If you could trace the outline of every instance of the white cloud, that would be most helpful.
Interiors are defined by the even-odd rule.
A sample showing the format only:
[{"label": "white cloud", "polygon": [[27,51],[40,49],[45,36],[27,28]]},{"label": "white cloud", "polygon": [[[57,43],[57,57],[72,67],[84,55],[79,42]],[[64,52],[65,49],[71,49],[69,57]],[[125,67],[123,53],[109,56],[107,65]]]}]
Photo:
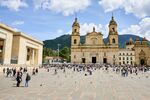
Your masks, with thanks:
[{"label": "white cloud", "polygon": [[0,0],[0,6],[2,7],[6,7],[10,9],[10,10],[19,11],[19,9],[24,7],[28,7],[27,3],[23,0]]},{"label": "white cloud", "polygon": [[12,28],[17,32],[21,31],[17,28]]},{"label": "white cloud", "polygon": [[13,26],[20,25],[24,24],[24,21],[18,20],[14,21],[12,24]]},{"label": "white cloud", "polygon": [[144,37],[146,37],[149,41],[150,39],[150,17],[145,17],[147,18],[143,18],[138,24],[139,25],[132,25],[128,28],[127,29],[123,29],[120,33],[121,34],[133,34],[138,35]]},{"label": "white cloud", "polygon": [[62,34],[64,31],[62,29],[58,29],[57,32],[58,34]]},{"label": "white cloud", "polygon": [[107,12],[112,11],[121,7],[122,7],[124,0],[100,0],[99,2],[100,6],[101,4],[104,9],[106,13]]},{"label": "white cloud", "polygon": [[75,13],[76,12],[86,9],[91,3],[91,0],[33,0],[34,5],[36,9],[40,9],[40,8],[49,10],[59,13],[61,13],[65,16],[71,15]]},{"label": "white cloud", "polygon": [[[93,31],[93,27],[95,27],[96,32],[101,32],[102,33],[104,38],[106,38],[108,35],[108,25],[102,26],[104,25],[98,24],[100,25],[97,25],[93,23],[84,23],[80,25],[80,35],[85,35],[89,32],[92,32]],[[71,29],[68,33],[67,31],[67,34],[71,34],[72,33]]]},{"label": "white cloud", "polygon": [[105,11],[105,12],[109,12],[114,10],[122,8],[123,9],[124,9],[127,14],[130,13],[132,13],[136,16],[140,18],[143,18],[147,16],[150,16],[150,10],[149,3],[150,5],[150,0],[100,0],[99,3],[103,8]]},{"label": "white cloud", "polygon": [[93,23],[84,23],[80,25],[80,31],[81,35],[85,35],[89,32],[92,32],[93,31],[93,27],[95,27],[95,30],[100,32],[101,30],[102,32],[102,25],[101,24],[97,25]]}]

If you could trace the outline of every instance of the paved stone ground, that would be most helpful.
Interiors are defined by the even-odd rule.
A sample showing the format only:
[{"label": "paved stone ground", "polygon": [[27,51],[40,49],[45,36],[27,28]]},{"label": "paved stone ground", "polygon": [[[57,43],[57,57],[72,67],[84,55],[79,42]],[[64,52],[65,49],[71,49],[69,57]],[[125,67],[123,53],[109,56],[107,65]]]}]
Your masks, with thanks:
[{"label": "paved stone ground", "polygon": [[[133,74],[134,75],[130,75],[127,77],[122,77],[118,74],[115,73],[111,71],[108,73],[102,70],[98,70],[93,73],[93,75],[84,76],[85,72],[75,72],[68,70],[67,70],[65,74],[61,71],[58,71],[58,75],[54,75],[54,70],[49,70],[51,71],[47,73],[45,69],[40,69],[38,74],[35,76],[31,76],[31,80],[29,84],[29,87],[24,87],[24,80],[22,83],[21,82],[21,87],[15,87],[16,81],[15,82],[13,78],[6,78],[1,71],[0,78],[0,100],[150,100],[150,72],[149,72],[143,74],[141,73],[137,76]],[[24,74],[23,79],[23,81],[25,76]]]}]

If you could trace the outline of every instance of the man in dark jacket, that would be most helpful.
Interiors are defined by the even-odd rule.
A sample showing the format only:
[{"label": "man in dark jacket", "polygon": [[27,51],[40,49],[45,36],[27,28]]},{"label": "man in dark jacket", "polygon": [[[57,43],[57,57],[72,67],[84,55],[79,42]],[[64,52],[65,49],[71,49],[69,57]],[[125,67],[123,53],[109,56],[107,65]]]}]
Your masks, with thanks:
[{"label": "man in dark jacket", "polygon": [[28,83],[30,79],[31,81],[31,78],[29,74],[27,73],[25,81],[25,87],[28,87]]},{"label": "man in dark jacket", "polygon": [[22,78],[20,74],[20,71],[19,73],[18,71],[16,80],[17,82],[17,87],[19,87],[22,80]]}]

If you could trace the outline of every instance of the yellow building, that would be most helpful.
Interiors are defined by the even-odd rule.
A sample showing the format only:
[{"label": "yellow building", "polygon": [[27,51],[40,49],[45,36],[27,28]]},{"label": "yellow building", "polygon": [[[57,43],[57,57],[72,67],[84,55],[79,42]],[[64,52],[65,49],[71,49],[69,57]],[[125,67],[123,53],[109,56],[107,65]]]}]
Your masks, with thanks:
[{"label": "yellow building", "polygon": [[[101,32],[96,32],[94,26],[92,32],[86,34],[85,39],[85,43],[81,44],[80,39],[80,25],[76,18],[72,26],[71,45],[71,62],[74,63],[103,63],[118,64],[122,65],[123,64],[136,65],[134,64],[141,65],[150,64],[150,55],[147,54],[150,54],[150,49],[148,45],[147,46],[147,41],[146,39],[139,43],[135,43],[127,45],[125,49],[120,49],[118,45],[118,37],[117,24],[113,16],[112,17],[109,23],[109,27],[108,42],[104,44],[103,35]],[[121,55],[124,54],[126,55]]]},{"label": "yellow building", "polygon": [[42,64],[42,56],[43,46],[43,42],[35,39],[21,32],[17,32],[12,28],[4,24],[0,23],[0,63],[3,64],[21,64],[32,65],[38,65]]}]

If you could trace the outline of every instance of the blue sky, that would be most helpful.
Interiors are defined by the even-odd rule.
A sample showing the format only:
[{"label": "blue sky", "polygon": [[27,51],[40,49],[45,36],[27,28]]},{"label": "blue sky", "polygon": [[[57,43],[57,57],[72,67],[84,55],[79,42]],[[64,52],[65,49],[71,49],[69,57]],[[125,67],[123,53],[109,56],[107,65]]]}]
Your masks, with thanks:
[{"label": "blue sky", "polygon": [[145,37],[150,40],[150,8],[148,4],[150,4],[150,0],[95,0],[0,0],[0,22],[1,22],[16,29],[17,31],[21,31],[38,39],[41,40],[53,39],[60,36],[61,35],[66,34],[70,34],[71,32],[71,27],[75,17],[75,13],[77,14],[79,23],[80,23],[81,29],[81,35],[85,35],[88,32],[92,31],[92,27],[95,26],[97,31],[101,31],[105,38],[108,34],[108,24],[111,18],[113,12],[115,19],[118,24],[118,33],[121,34],[133,34],[138,35],[142,37]]}]

